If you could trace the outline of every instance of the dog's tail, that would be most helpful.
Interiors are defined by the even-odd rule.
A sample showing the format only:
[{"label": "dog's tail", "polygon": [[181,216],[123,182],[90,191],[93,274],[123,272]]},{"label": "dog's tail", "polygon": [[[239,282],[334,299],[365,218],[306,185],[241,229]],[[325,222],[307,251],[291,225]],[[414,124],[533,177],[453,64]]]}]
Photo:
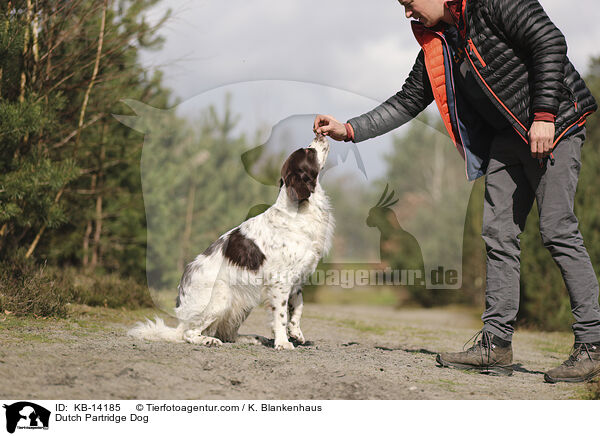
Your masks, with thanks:
[{"label": "dog's tail", "polygon": [[154,322],[148,319],[144,322],[138,322],[133,328],[128,331],[128,335],[141,339],[145,339],[155,341],[184,342],[183,337],[183,324],[180,323],[178,327],[174,328],[167,326],[161,318],[156,317]]}]

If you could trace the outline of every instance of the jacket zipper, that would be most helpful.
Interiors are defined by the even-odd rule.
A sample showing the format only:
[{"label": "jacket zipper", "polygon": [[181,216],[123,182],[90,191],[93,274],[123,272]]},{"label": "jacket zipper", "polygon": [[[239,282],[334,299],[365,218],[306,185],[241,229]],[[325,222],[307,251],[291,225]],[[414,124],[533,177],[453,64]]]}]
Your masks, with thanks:
[{"label": "jacket zipper", "polygon": [[578,105],[577,100],[574,93],[566,84],[562,83],[562,87],[568,92],[570,101],[573,103],[576,113],[578,113]]},{"label": "jacket zipper", "polygon": [[468,41],[469,47],[470,45],[471,50],[475,55],[476,56],[483,67],[486,67],[487,65],[478,51],[473,42],[472,39],[469,39]]},{"label": "jacket zipper", "polygon": [[[449,73],[452,89],[452,97],[454,101],[454,108],[456,124],[456,130],[460,143],[462,150],[463,157],[465,164],[465,173],[468,179],[469,177],[467,163],[467,154],[465,148],[464,142],[460,130],[457,105],[454,86],[454,80],[452,67],[452,63],[449,59],[450,72]],[[446,52],[448,53],[448,56],[450,56],[450,52],[448,44],[446,39],[444,35],[436,32],[443,42],[446,48]]]},{"label": "jacket zipper", "polygon": [[[466,54],[473,68],[477,75],[488,90],[512,118],[522,127],[525,132],[529,131],[508,108],[493,91],[491,88],[483,78],[478,70],[475,65],[471,57],[468,52]],[[517,132],[526,143],[528,143],[528,141],[519,130],[515,128]]]},{"label": "jacket zipper", "polygon": [[[528,130],[508,108],[492,90],[491,88],[483,78],[476,67],[471,57],[467,50],[466,54],[474,70],[479,77],[482,82],[486,87],[489,91],[499,103],[508,113],[523,129],[526,135]],[[486,66],[485,62],[477,50],[470,37],[468,40],[470,46],[472,50],[484,67]],[[468,21],[467,18],[467,7],[466,3],[463,3],[463,9],[462,13],[465,26]],[[524,141],[526,144],[530,144],[528,140],[517,128],[513,126],[515,130]]]},{"label": "jacket zipper", "polygon": [[557,145],[558,143],[567,132],[576,125],[580,126],[581,128],[584,124],[585,126],[586,118],[587,116],[593,113],[593,111],[589,111],[581,116],[578,120],[566,128],[557,139],[553,142],[553,147]]}]

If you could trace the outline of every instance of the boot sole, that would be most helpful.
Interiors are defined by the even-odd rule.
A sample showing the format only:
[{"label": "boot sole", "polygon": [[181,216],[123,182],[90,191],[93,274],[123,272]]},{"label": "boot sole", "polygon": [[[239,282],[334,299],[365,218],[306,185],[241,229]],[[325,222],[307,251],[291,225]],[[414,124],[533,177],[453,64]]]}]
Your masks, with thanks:
[{"label": "boot sole", "polygon": [[554,378],[548,375],[549,374],[544,374],[544,379],[547,383],[551,383],[553,384],[558,382],[577,383],[581,383],[586,382],[591,380],[600,374],[600,368],[583,377],[563,378]]},{"label": "boot sole", "polygon": [[512,366],[509,367],[505,366],[497,366],[481,367],[444,361],[439,354],[436,357],[436,362],[443,367],[459,369],[461,370],[476,371],[482,374],[498,376],[512,376],[513,372]]}]

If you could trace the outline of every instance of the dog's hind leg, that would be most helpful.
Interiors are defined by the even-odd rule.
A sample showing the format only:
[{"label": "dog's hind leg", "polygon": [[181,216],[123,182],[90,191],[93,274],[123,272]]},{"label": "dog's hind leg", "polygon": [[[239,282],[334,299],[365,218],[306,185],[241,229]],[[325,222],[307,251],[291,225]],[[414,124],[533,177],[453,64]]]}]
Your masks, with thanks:
[{"label": "dog's hind leg", "polygon": [[225,283],[221,282],[216,282],[213,288],[210,300],[207,306],[201,313],[187,321],[188,328],[184,329],[183,337],[186,342],[208,346],[218,346],[223,344],[222,340],[214,336],[218,326],[229,311],[231,302],[231,291]]},{"label": "dog's hind leg", "polygon": [[221,319],[219,323],[215,325],[216,337],[220,339],[224,342],[238,342],[238,331],[241,325],[247,317],[251,310],[252,309],[244,309],[232,307]]},{"label": "dog's hind leg", "polygon": [[293,289],[290,295],[288,303],[289,317],[287,328],[289,338],[296,341],[301,344],[305,344],[305,339],[300,328],[300,320],[303,309],[303,303],[302,290],[299,286]]},{"label": "dog's hind leg", "polygon": [[189,343],[194,344],[202,345],[210,347],[215,346],[219,346],[223,344],[223,342],[217,338],[208,336],[202,334],[202,330],[198,329],[189,329],[184,332],[183,337],[185,341]]}]

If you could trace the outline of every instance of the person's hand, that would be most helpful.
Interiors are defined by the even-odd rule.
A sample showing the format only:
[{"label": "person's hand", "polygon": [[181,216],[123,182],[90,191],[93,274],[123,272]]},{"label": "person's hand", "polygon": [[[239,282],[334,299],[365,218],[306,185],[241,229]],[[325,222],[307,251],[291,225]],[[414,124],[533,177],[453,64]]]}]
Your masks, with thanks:
[{"label": "person's hand", "polygon": [[531,155],[535,158],[542,158],[549,155],[552,150],[555,132],[555,126],[553,122],[539,121],[534,121],[529,131],[529,141],[531,149]]},{"label": "person's hand", "polygon": [[314,121],[314,125],[313,130],[316,134],[322,134],[328,136],[337,141],[344,141],[347,137],[347,133],[345,125],[337,120],[333,117],[329,115],[317,115]]}]

